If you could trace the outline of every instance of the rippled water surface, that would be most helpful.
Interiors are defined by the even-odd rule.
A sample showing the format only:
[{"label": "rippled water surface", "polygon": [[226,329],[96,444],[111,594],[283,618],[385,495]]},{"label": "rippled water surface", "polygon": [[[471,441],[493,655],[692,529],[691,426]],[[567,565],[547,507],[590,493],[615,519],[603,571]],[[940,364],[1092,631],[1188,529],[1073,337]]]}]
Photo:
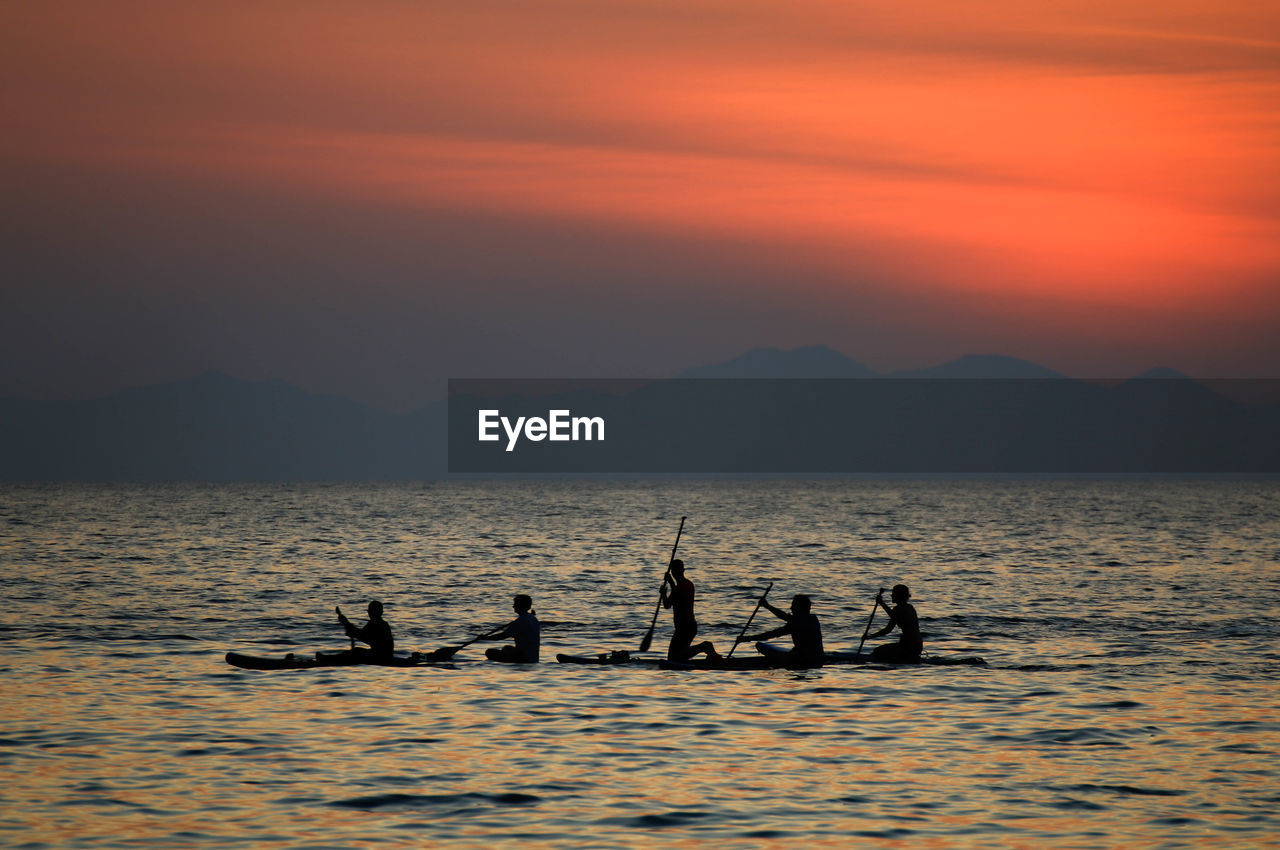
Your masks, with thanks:
[{"label": "rippled water surface", "polygon": [[[1280,844],[1280,642],[1280,483],[1253,481],[830,481],[675,483],[457,483],[416,486],[6,486],[0,490],[0,574],[4,589],[0,706],[0,844],[20,846],[313,847],[464,845],[644,846],[650,844],[740,846],[1250,847]],[[832,667],[810,672],[690,672],[557,665],[554,653],[636,648],[653,612],[658,584],[681,516],[689,516],[679,548],[697,585],[702,635],[726,649],[769,580],[776,600],[812,592],[829,649],[856,647],[878,586],[911,584],[931,653],[985,656],[989,667]],[[402,670],[362,668],[248,672],[224,664],[227,649],[270,655],[346,646],[332,606],[361,614],[368,598],[382,598],[402,649],[448,646],[509,619],[514,592],[530,592],[547,627],[539,667],[491,665],[471,646],[450,666]],[[664,615],[654,648],[670,636]]]}]

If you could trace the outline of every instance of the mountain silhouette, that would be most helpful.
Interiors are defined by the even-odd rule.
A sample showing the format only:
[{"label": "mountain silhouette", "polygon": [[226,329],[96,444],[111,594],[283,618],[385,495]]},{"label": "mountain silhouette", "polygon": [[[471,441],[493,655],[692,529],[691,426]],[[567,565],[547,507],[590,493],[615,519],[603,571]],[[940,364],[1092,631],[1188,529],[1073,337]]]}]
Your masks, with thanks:
[{"label": "mountain silhouette", "polygon": [[[684,380],[635,382],[632,388],[535,389],[505,402],[544,415],[553,407],[608,412],[611,440],[590,446],[590,462],[562,471],[815,472],[1280,472],[1278,382],[1234,382],[1232,394],[1164,367],[1116,384],[1077,381],[1027,361],[996,355],[966,356],[935,367],[884,376],[824,345],[786,351],[767,347],[680,374]],[[97,399],[68,401],[0,400],[0,480],[169,481],[288,480],[418,480],[445,477],[449,469],[448,423],[458,408],[460,434],[475,435],[475,413],[468,420],[464,400],[440,401],[409,413],[393,414],[336,396],[312,393],[282,381],[245,381],[216,372],[184,380],[126,390]],[[562,446],[543,442],[519,456],[530,473]]]},{"label": "mountain silhouette", "polygon": [[935,379],[1058,379],[1067,377],[1058,372],[1022,359],[994,354],[980,355],[966,355],[943,364],[927,368],[894,372],[887,376],[894,378]]},{"label": "mountain silhouette", "polygon": [[76,401],[0,401],[0,480],[289,480],[414,479],[440,476],[445,470],[444,402],[407,414],[391,414],[339,397],[310,393],[282,381],[244,381],[213,372],[185,380],[121,391],[99,399]]},{"label": "mountain silhouette", "polygon": [[878,376],[870,368],[824,345],[815,345],[788,350],[769,347],[753,349],[726,362],[693,368],[680,373],[677,377],[691,379],[725,379],[742,378],[765,379],[800,378],[810,379],[847,378],[866,378]]},{"label": "mountain silhouette", "polygon": [[1167,367],[1157,367],[1148,370],[1136,376],[1133,380],[1192,380],[1189,376],[1177,370]]},{"label": "mountain silhouette", "polygon": [[877,377],[933,379],[1033,379],[1066,378],[1061,373],[1022,359],[996,354],[966,355],[945,363],[921,369],[899,371],[883,374],[875,371],[860,362],[824,345],[814,345],[788,350],[769,347],[753,349],[724,362],[696,367],[680,373],[677,378],[700,379],[733,378],[780,379],[872,378]]}]

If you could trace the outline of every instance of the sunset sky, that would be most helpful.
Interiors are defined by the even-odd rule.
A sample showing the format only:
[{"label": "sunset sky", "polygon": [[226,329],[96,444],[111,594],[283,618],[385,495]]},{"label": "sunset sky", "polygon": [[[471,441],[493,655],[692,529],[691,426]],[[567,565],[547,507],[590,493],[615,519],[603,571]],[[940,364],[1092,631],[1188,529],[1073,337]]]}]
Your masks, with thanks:
[{"label": "sunset sky", "polygon": [[1213,0],[758,2],[754,0],[441,2],[53,2],[0,2],[4,281],[0,293],[0,396],[77,397],[219,369],[242,378],[277,378],[401,410],[440,394],[445,377],[659,377],[758,347],[825,343],[882,371],[926,366],[967,353],[1008,353],[1081,377],[1119,377],[1164,364],[1201,377],[1280,377],[1280,4]]}]

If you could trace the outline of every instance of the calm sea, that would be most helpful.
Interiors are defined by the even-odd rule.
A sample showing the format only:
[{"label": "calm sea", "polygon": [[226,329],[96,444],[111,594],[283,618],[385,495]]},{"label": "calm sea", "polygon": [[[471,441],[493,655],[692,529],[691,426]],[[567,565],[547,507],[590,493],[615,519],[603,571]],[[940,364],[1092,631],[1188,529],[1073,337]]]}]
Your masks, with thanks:
[{"label": "calm sea", "polygon": [[[0,679],[0,844],[25,847],[222,847],[509,846],[1248,847],[1280,845],[1280,483],[1272,481],[980,481],[453,483],[419,485],[5,486],[0,490],[0,575],[4,590]],[[910,584],[931,653],[985,656],[989,667],[835,667],[809,672],[679,672],[555,664],[555,653],[636,649],[655,607],[656,591],[682,514],[689,516],[679,548],[697,588],[702,635],[726,649],[769,580],[776,600],[811,592],[830,650],[857,646],[877,587]],[[226,650],[272,655],[346,646],[332,607],[360,616],[369,598],[383,599],[401,648],[432,650],[507,621],[515,592],[528,592],[547,627],[539,667],[488,664],[472,646],[451,667],[399,670],[365,668],[248,672],[224,664]],[[663,616],[654,646],[665,646],[670,624]]]}]

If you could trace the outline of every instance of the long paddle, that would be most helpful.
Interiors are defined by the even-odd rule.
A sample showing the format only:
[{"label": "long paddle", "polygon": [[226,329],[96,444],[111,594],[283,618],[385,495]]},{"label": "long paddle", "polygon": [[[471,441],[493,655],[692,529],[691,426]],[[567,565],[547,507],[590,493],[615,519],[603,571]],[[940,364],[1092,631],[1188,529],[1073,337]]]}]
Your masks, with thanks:
[{"label": "long paddle", "polygon": [[869,634],[870,629],[879,604],[879,599],[885,590],[881,588],[878,593],[877,600],[873,603],[873,607],[857,651],[854,658],[860,657],[861,651],[864,643]]},{"label": "long paddle", "polygon": [[457,646],[443,647],[435,650],[429,654],[430,659],[446,661],[452,658],[454,654],[463,648],[492,635],[506,626],[496,628],[472,638]]},{"label": "long paddle", "polygon": [[[427,656],[434,660],[449,660],[457,651],[478,641],[493,635],[505,628],[504,625],[477,636],[457,646],[445,647],[432,651]],[[540,628],[549,628],[564,625],[559,621],[541,621],[539,624]]]},{"label": "long paddle", "polygon": [[773,582],[770,582],[764,593],[760,596],[754,609],[726,657],[731,658],[737,646],[747,631],[751,623],[764,601],[773,586]]},{"label": "long paddle", "polygon": [[647,652],[650,648],[653,639],[656,621],[661,609],[662,601],[661,588],[666,584],[670,571],[670,563],[675,557],[684,524],[687,517],[682,516],[677,534],[663,579],[662,585],[660,585],[659,599],[655,609],[651,623],[639,647],[639,652]]}]

